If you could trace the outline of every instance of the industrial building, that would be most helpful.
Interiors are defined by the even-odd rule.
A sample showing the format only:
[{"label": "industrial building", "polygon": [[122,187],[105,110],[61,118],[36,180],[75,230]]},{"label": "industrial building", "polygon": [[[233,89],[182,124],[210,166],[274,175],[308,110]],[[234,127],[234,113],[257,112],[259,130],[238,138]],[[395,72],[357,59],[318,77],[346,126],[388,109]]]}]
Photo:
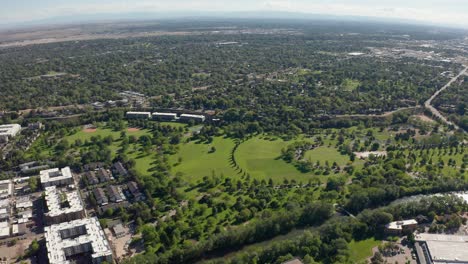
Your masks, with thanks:
[{"label": "industrial building", "polygon": [[152,117],[154,120],[165,121],[169,121],[176,120],[177,118],[177,114],[175,113],[168,113],[154,112],[153,114],[152,112]]},{"label": "industrial building", "polygon": [[93,218],[81,219],[45,227],[45,236],[48,258],[50,264],[68,264],[73,262],[69,260],[77,256],[81,258],[86,257],[90,257],[89,262],[95,264],[105,261],[108,263],[112,263],[112,250],[99,223],[98,219],[94,217]]},{"label": "industrial building", "polygon": [[40,177],[41,183],[44,188],[50,186],[58,186],[69,185],[74,183],[71,171],[69,167],[66,167],[61,169],[57,168],[56,168],[45,170],[40,171]]},{"label": "industrial building", "polygon": [[185,114],[181,114],[179,120],[183,122],[187,122],[191,120],[195,121],[196,122],[201,123],[205,121],[205,116],[201,115]]},{"label": "industrial building", "polygon": [[45,188],[45,199],[48,211],[45,215],[46,221],[48,224],[52,224],[79,219],[85,216],[84,212],[84,208],[78,191],[74,191],[66,192],[59,190],[54,186],[50,186]]},{"label": "industrial building", "polygon": [[0,142],[8,142],[8,140],[16,136],[21,130],[21,126],[18,124],[6,124],[4,125],[0,125]]},{"label": "industrial building", "polygon": [[415,234],[416,245],[416,251],[420,264],[435,264],[458,263],[468,263],[468,236],[456,235],[434,234],[422,233],[420,234]]},{"label": "industrial building", "polygon": [[126,115],[127,118],[130,119],[150,119],[151,117],[151,113],[149,112],[127,112]]}]

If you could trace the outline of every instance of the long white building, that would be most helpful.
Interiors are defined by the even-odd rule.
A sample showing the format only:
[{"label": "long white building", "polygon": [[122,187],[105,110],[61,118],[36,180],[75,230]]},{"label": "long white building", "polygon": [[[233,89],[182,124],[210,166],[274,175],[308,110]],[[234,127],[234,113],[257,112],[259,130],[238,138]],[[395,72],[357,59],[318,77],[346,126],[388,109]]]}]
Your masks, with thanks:
[{"label": "long white building", "polygon": [[0,125],[0,142],[8,142],[9,139],[15,137],[21,130],[21,126],[18,124],[7,124],[5,125]]},{"label": "long white building", "polygon": [[166,121],[170,121],[178,119],[177,118],[177,114],[175,113],[167,113],[155,112],[153,113],[152,114],[152,118],[156,120]]},{"label": "long white building", "polygon": [[150,119],[151,117],[151,113],[149,112],[131,112],[131,111],[126,113],[126,117],[129,119]]},{"label": "long white building", "polygon": [[55,186],[50,186],[45,188],[45,200],[49,212],[45,213],[46,221],[48,224],[64,222],[79,219],[85,216],[84,212],[84,208],[78,191],[74,191],[66,192],[58,190]]},{"label": "long white building", "polygon": [[99,223],[98,219],[94,217],[92,218],[75,220],[45,227],[45,236],[48,258],[50,264],[70,264],[70,258],[79,254],[90,254],[93,264],[98,264],[104,261],[112,264],[112,250]]},{"label": "long white building", "polygon": [[44,188],[50,186],[60,186],[73,184],[73,179],[71,171],[69,167],[65,167],[61,169],[57,168],[56,168],[45,170],[40,171],[40,177],[41,183]]},{"label": "long white building", "polygon": [[181,120],[179,121],[185,121],[194,120],[195,122],[199,122],[201,123],[205,121],[205,116],[203,115],[186,114],[185,114],[181,114],[179,119]]}]

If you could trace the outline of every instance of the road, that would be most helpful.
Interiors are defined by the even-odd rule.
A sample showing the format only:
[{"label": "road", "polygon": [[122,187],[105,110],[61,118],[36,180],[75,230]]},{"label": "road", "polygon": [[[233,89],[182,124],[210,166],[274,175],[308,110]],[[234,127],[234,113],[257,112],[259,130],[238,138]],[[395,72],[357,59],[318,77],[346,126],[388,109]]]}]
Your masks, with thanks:
[{"label": "road", "polygon": [[454,82],[461,76],[465,74],[468,70],[468,66],[464,65],[465,68],[456,76],[451,79],[447,84],[433,94],[424,104],[427,109],[431,111],[433,115],[437,117],[444,122],[450,126],[451,125],[457,130],[460,128],[455,124],[445,118],[436,108],[431,105],[432,101],[442,92],[448,88]]},{"label": "road", "polygon": [[419,108],[416,106],[414,107],[404,107],[396,109],[396,110],[385,112],[381,114],[353,114],[339,115],[335,115],[335,117],[374,117],[386,117],[392,115],[397,112],[405,110],[414,109]]}]

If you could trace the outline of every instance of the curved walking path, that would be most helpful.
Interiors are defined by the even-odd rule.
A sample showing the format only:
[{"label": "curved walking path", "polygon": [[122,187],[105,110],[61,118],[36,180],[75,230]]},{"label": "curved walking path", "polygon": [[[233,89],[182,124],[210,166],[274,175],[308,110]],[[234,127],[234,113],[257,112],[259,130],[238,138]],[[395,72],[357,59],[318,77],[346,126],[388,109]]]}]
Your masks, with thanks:
[{"label": "curved walking path", "polygon": [[451,79],[447,84],[437,91],[426,101],[424,105],[427,109],[431,111],[433,115],[437,117],[445,123],[450,126],[451,124],[457,131],[459,128],[457,125],[450,121],[439,112],[436,108],[431,105],[432,101],[443,91],[447,89],[450,85],[458,79],[458,78],[466,73],[468,69],[468,66],[464,65],[465,68],[456,76]]}]

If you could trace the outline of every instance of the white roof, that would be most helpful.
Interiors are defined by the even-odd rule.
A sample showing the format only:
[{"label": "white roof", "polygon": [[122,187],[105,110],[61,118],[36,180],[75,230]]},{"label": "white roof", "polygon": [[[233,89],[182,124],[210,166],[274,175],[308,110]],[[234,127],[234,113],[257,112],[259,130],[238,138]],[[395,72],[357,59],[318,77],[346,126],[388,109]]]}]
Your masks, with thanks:
[{"label": "white roof", "polygon": [[33,206],[30,196],[17,196],[16,199],[16,208],[28,208]]},{"label": "white roof", "polygon": [[182,114],[181,117],[185,117],[198,118],[205,118],[205,116],[203,115],[186,114]]},{"label": "white roof", "polygon": [[153,113],[152,114],[152,115],[163,116],[172,116],[170,117],[174,116],[178,116],[177,115],[176,113],[167,113],[155,112]]},{"label": "white roof", "polygon": [[[73,221],[63,223],[50,226],[44,228],[45,232],[45,236],[49,262],[51,264],[66,264],[70,263],[67,259],[63,248],[75,247],[79,247],[84,244],[91,244],[92,252],[90,252],[93,259],[99,257],[112,255],[111,249],[103,231],[101,228],[97,218],[93,217],[93,218],[73,220]],[[68,238],[62,239],[61,232],[67,230],[76,230],[84,225],[85,232],[80,236],[73,238]]]},{"label": "white roof", "polygon": [[12,224],[12,234],[18,234],[19,230],[18,224],[14,224],[13,226]]},{"label": "white roof", "polygon": [[392,222],[386,225],[386,228],[391,229],[398,230],[402,230],[402,229],[404,226],[418,224],[418,222],[414,219],[408,219],[410,220],[405,220]]},{"label": "white roof", "polygon": [[149,112],[142,112],[130,111],[125,113],[128,115],[130,114],[131,115],[151,115],[151,113]]},{"label": "white roof", "polygon": [[14,136],[21,130],[21,126],[18,124],[7,124],[3,125],[0,125],[0,135],[3,136]]},{"label": "white roof", "polygon": [[10,229],[7,225],[7,227],[4,227],[0,228],[0,237],[8,237],[10,234]]},{"label": "white roof", "polygon": [[0,208],[5,208],[9,206],[9,200],[7,199],[1,199],[0,202]]},{"label": "white roof", "polygon": [[65,167],[60,170],[59,168],[56,168],[45,170],[40,171],[41,184],[42,183],[50,182],[57,181],[58,181],[69,178],[73,178],[72,177],[71,171],[69,167]]},{"label": "white roof", "polygon": [[[45,198],[47,206],[49,210],[45,215],[53,217],[63,214],[66,214],[83,210],[82,202],[80,197],[78,191],[65,192],[61,192],[57,190],[55,186],[45,187]],[[69,207],[61,208],[60,204],[62,195],[65,197],[69,204]]]},{"label": "white roof", "polygon": [[423,233],[421,234],[416,234],[414,238],[418,241],[426,242],[427,247],[434,263],[449,263],[453,262],[460,263],[468,263],[468,236],[453,235],[435,234],[431,234]]}]

